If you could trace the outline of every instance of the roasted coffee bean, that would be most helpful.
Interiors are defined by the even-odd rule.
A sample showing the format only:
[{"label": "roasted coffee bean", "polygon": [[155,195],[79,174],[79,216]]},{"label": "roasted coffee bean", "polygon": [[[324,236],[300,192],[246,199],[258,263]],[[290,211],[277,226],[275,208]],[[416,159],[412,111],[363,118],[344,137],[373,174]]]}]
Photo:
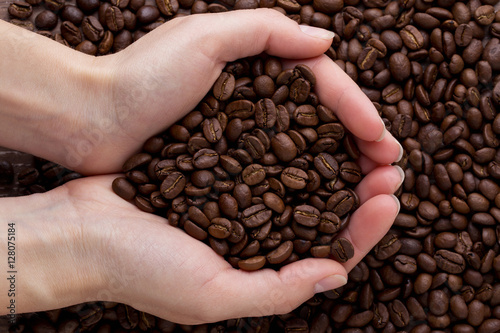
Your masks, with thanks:
[{"label": "roasted coffee bean", "polygon": [[423,47],[424,41],[423,37],[420,31],[415,27],[411,25],[407,25],[400,31],[400,35],[402,39],[405,46],[412,50],[417,50]]},{"label": "roasted coffee bean", "polygon": [[218,239],[223,239],[227,238],[231,235],[232,231],[232,226],[231,222],[227,219],[223,218],[215,218],[211,220],[211,224],[208,228],[208,233],[212,236]]},{"label": "roasted coffee bean", "polygon": [[256,125],[261,128],[272,128],[276,121],[276,107],[273,101],[269,98],[265,98],[258,101],[255,105],[255,115]]},{"label": "roasted coffee bean", "polygon": [[279,247],[272,251],[268,253],[266,257],[267,261],[271,264],[277,264],[281,263],[287,259],[289,258],[292,253],[294,247],[292,241],[289,240],[282,243]]},{"label": "roasted coffee bean", "polygon": [[179,195],[183,190],[186,183],[186,178],[182,173],[178,172],[172,172],[165,178],[161,184],[161,192],[163,196],[167,199],[172,199]]},{"label": "roasted coffee bean", "polygon": [[320,174],[322,176],[327,179],[331,180],[337,177],[339,171],[339,167],[338,163],[335,158],[331,155],[327,153],[320,153],[314,159],[314,165],[316,169]]},{"label": "roasted coffee bean", "polygon": [[284,169],[281,175],[281,181],[286,187],[297,190],[305,188],[309,179],[307,173],[300,169],[293,167],[289,167]]},{"label": "roasted coffee bean", "polygon": [[256,256],[248,259],[238,261],[238,267],[241,269],[248,271],[252,271],[257,270],[263,267],[266,263],[266,257],[262,256]]},{"label": "roasted coffee bean", "polygon": [[219,160],[219,154],[215,151],[214,150],[205,148],[200,150],[193,155],[193,157],[192,162],[194,167],[198,169],[207,169],[216,166]]},{"label": "roasted coffee bean", "polygon": [[312,206],[306,205],[302,205],[295,207],[293,216],[295,221],[300,224],[309,227],[315,227],[320,221],[320,211],[316,208]]},{"label": "roasted coffee bean", "polygon": [[380,242],[376,245],[374,249],[376,258],[380,260],[384,260],[390,257],[398,252],[402,245],[398,238],[395,235],[389,234],[384,236]]},{"label": "roasted coffee bean", "polygon": [[358,204],[358,200],[354,192],[347,190],[341,190],[336,192],[328,199],[327,204],[327,210],[331,211],[340,217],[345,215],[355,208]]},{"label": "roasted coffee bean", "polygon": [[331,248],[331,255],[333,259],[342,263],[346,262],[354,256],[354,248],[350,241],[348,239],[344,238],[338,238],[332,243]]},{"label": "roasted coffee bean", "polygon": [[244,169],[242,173],[242,178],[245,183],[250,186],[255,185],[261,182],[265,179],[266,175],[266,173],[264,169],[261,165],[257,164],[251,164]]},{"label": "roasted coffee bean", "polygon": [[457,274],[463,272],[465,268],[465,261],[462,256],[456,253],[446,250],[438,250],[434,256],[438,267],[448,273]]},{"label": "roasted coffee bean", "polygon": [[106,10],[105,14],[106,24],[109,29],[109,30],[114,31],[114,32],[119,31],[124,28],[125,23],[124,18],[122,12],[119,8],[115,6],[111,6]]}]

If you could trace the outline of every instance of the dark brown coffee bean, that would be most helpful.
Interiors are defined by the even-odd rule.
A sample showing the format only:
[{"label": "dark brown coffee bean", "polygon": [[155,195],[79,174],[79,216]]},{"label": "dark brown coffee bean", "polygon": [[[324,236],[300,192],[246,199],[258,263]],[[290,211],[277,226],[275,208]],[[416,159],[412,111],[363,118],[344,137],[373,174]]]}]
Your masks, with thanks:
[{"label": "dark brown coffee bean", "polygon": [[300,169],[293,167],[285,168],[281,174],[281,181],[286,187],[297,190],[305,188],[309,179],[307,173]]},{"label": "dark brown coffee bean", "polygon": [[415,27],[411,25],[407,25],[400,31],[400,35],[402,39],[405,46],[412,50],[417,50],[423,47],[424,41],[423,37],[419,30]]},{"label": "dark brown coffee bean", "polygon": [[266,257],[264,256],[256,256],[248,259],[238,261],[238,267],[243,270],[250,271],[254,271],[259,269],[263,267],[266,263]]},{"label": "dark brown coffee bean", "polygon": [[331,180],[337,177],[339,171],[339,167],[338,163],[335,158],[331,155],[327,153],[319,153],[314,159],[314,165],[319,174],[325,178]]},{"label": "dark brown coffee bean", "polygon": [[434,256],[434,258],[439,268],[449,273],[456,274],[463,272],[465,268],[465,261],[462,256],[457,253],[452,252],[447,250],[438,250]]},{"label": "dark brown coffee bean", "polygon": [[294,102],[299,104],[305,102],[311,91],[311,86],[310,82],[302,78],[298,78],[290,85],[289,92],[289,98]]},{"label": "dark brown coffee bean", "polygon": [[219,160],[219,154],[213,150],[205,148],[200,150],[196,153],[193,156],[192,162],[194,167],[198,169],[207,169],[216,166]]},{"label": "dark brown coffee bean", "polygon": [[186,183],[186,178],[182,173],[178,172],[172,172],[164,179],[161,185],[161,192],[163,196],[167,199],[172,199],[179,195],[183,190]]},{"label": "dark brown coffee bean", "polygon": [[266,173],[264,169],[261,165],[257,164],[251,164],[244,169],[242,173],[242,178],[245,183],[250,186],[255,185],[260,183],[265,179],[266,175]]},{"label": "dark brown coffee bean", "polygon": [[220,123],[217,118],[209,118],[204,120],[202,124],[203,132],[204,135],[208,142],[212,143],[216,143],[217,142],[221,139],[223,132]]},{"label": "dark brown coffee bean", "polygon": [[304,126],[315,126],[319,123],[319,119],[316,113],[316,108],[311,105],[305,104],[307,105],[302,105],[296,108],[294,112],[293,113],[293,118],[299,125]]},{"label": "dark brown coffee bean", "polygon": [[477,8],[474,13],[474,18],[477,23],[485,26],[489,25],[494,21],[495,17],[495,10],[493,6],[489,5],[484,5]]},{"label": "dark brown coffee bean", "polygon": [[287,134],[283,133],[277,133],[271,140],[271,145],[274,153],[278,158],[284,162],[289,162],[293,160],[297,155],[297,149],[294,142]]},{"label": "dark brown coffee bean", "polygon": [[121,197],[126,200],[132,200],[135,196],[137,192],[136,188],[124,177],[119,177],[114,180],[112,184],[112,188],[115,193]]},{"label": "dark brown coffee bean", "polygon": [[258,101],[255,105],[255,117],[256,125],[261,128],[271,128],[275,125],[276,119],[276,107],[273,101],[269,98],[265,98]]},{"label": "dark brown coffee bean", "polygon": [[55,28],[58,22],[58,18],[56,14],[55,15],[52,11],[46,10],[44,10],[37,15],[35,19],[35,24],[38,29],[43,30],[51,30]]},{"label": "dark brown coffee bean", "polygon": [[360,182],[362,177],[361,168],[354,162],[346,161],[340,165],[339,172],[340,178],[346,182],[353,183],[358,183]]},{"label": "dark brown coffee bean", "polygon": [[340,217],[341,217],[350,212],[358,206],[358,200],[354,192],[347,190],[340,190],[332,195],[327,202],[327,210],[331,211]]},{"label": "dark brown coffee bean", "polygon": [[400,300],[395,300],[389,304],[388,309],[390,316],[391,320],[395,326],[400,327],[405,327],[410,321],[410,316],[406,307]]},{"label": "dark brown coffee bean", "polygon": [[416,272],[417,270],[417,263],[415,259],[409,256],[405,255],[399,255],[395,257],[394,262],[394,267],[400,272],[404,274],[412,274]]},{"label": "dark brown coffee bean", "polygon": [[316,208],[312,206],[308,205],[301,205],[294,208],[294,212],[293,217],[296,222],[307,227],[315,227],[320,221],[320,211]]},{"label": "dark brown coffee bean", "polygon": [[129,46],[132,42],[132,37],[131,33],[127,30],[121,30],[119,33],[114,36],[113,45],[113,52],[118,52],[124,49]]},{"label": "dark brown coffee bean", "polygon": [[[225,101],[229,99],[232,95],[234,91],[235,87],[235,77],[231,74],[223,71],[213,86],[213,91],[214,97],[221,101]],[[161,2],[167,6],[164,1]]]},{"label": "dark brown coffee bean", "polygon": [[258,137],[252,135],[248,135],[243,140],[245,147],[247,151],[251,156],[251,157],[255,159],[259,159],[263,157],[266,152],[266,147]]},{"label": "dark brown coffee bean", "polygon": [[15,1],[8,6],[8,11],[11,16],[15,18],[22,19],[26,19],[32,15],[33,11],[32,6],[28,3],[24,1]]},{"label": "dark brown coffee bean", "polygon": [[390,56],[389,61],[389,68],[394,79],[398,81],[403,81],[407,79],[410,75],[410,62],[407,56],[399,52],[396,52]]},{"label": "dark brown coffee bean", "polygon": [[390,257],[398,252],[402,245],[398,238],[395,235],[389,234],[384,236],[380,242],[376,245],[374,249],[376,258],[380,260],[384,260]]},{"label": "dark brown coffee bean", "polygon": [[138,21],[143,24],[148,24],[153,22],[157,20],[160,16],[160,12],[156,6],[148,5],[144,5],[137,10],[136,16]]},{"label": "dark brown coffee bean", "polygon": [[274,82],[272,78],[266,75],[261,75],[256,77],[253,83],[253,87],[256,94],[261,97],[264,98],[271,98],[275,91],[275,86]]},{"label": "dark brown coffee bean", "polygon": [[242,212],[242,217],[241,219],[243,224],[248,228],[256,228],[269,221],[272,215],[272,211],[268,209],[264,204],[259,204],[250,207],[246,209]]},{"label": "dark brown coffee bean", "polygon": [[156,4],[161,13],[166,16],[172,16],[176,14],[178,12],[179,8],[179,2],[176,0],[156,0]]},{"label": "dark brown coffee bean", "polygon": [[122,12],[119,7],[114,6],[110,6],[106,11],[105,16],[106,20],[106,24],[109,29],[110,30],[115,32],[120,30],[123,29],[124,25],[124,18]]},{"label": "dark brown coffee bean", "polygon": [[212,236],[218,239],[223,239],[227,238],[231,235],[232,231],[232,226],[231,222],[227,219],[223,218],[215,218],[211,220],[211,224],[208,228],[208,233]]},{"label": "dark brown coffee bean", "polygon": [[285,205],[283,201],[279,196],[274,193],[270,192],[266,192],[263,196],[264,204],[271,209],[276,212],[280,214],[283,213],[285,209]]},{"label": "dark brown coffee bean", "polygon": [[354,248],[350,241],[348,239],[344,238],[338,238],[332,243],[331,248],[331,254],[333,259],[342,263],[346,262],[354,256]]},{"label": "dark brown coffee bean", "polygon": [[75,46],[82,42],[82,35],[79,29],[73,23],[69,21],[66,21],[61,24],[61,33],[65,40],[70,44]]},{"label": "dark brown coffee bean", "polygon": [[268,262],[271,264],[279,264],[289,258],[292,253],[294,247],[292,241],[288,240],[288,241],[283,242],[279,247],[272,251],[268,253],[266,257]]},{"label": "dark brown coffee bean", "polygon": [[87,39],[93,42],[96,42],[103,38],[104,33],[104,29],[100,23],[98,19],[92,16],[85,17],[82,23],[82,29],[84,34]]}]

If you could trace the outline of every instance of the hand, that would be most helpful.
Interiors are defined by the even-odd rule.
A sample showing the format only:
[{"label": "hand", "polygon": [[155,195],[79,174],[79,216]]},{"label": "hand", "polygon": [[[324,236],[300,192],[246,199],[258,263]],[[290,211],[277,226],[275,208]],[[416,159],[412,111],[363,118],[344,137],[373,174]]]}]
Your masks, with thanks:
[{"label": "hand", "polygon": [[[374,163],[391,164],[403,150],[388,133],[382,142],[377,142],[386,132],[375,108],[353,81],[323,54],[331,44],[333,34],[325,30],[299,25],[274,10],[258,9],[215,14],[193,15],[172,20],[151,32],[121,52],[108,56],[96,58],[84,55],[38,35],[25,32],[31,38],[23,38],[11,44],[21,51],[14,55],[8,53],[11,47],[0,48],[0,57],[8,60],[0,65],[5,72],[0,83],[0,101],[5,101],[5,107],[0,113],[0,145],[28,152],[58,163],[85,174],[96,174],[119,172],[124,161],[133,153],[139,150],[144,141],[151,136],[164,130],[192,110],[209,90],[227,62],[264,52],[308,64],[318,76],[317,92],[322,103],[333,109],[351,132],[357,137],[360,148]],[[21,29],[0,21],[0,34],[14,40]],[[23,62],[24,66],[16,66],[12,61]]]},{"label": "hand", "polygon": [[[344,265],[329,259],[305,259],[283,267],[278,273],[270,268],[252,273],[234,269],[209,247],[167,223],[164,218],[143,212],[111,192],[111,183],[115,176],[96,176],[75,180],[46,193],[17,198],[0,198],[1,225],[15,221],[18,238],[18,248],[17,313],[30,312],[59,308],[87,301],[114,301],[128,304],[139,310],[179,323],[197,324],[239,317],[262,316],[289,312],[318,292],[340,287],[346,282],[347,272],[358,263],[386,232],[398,211],[397,201],[384,193],[393,193],[402,180],[394,167],[386,166],[378,169],[366,177],[356,188],[363,204],[352,216],[349,226],[343,233],[355,246],[355,257]],[[6,291],[8,281],[2,279],[0,285]],[[5,293],[0,299],[5,305],[8,301]],[[1,233],[8,229],[2,226]]]}]

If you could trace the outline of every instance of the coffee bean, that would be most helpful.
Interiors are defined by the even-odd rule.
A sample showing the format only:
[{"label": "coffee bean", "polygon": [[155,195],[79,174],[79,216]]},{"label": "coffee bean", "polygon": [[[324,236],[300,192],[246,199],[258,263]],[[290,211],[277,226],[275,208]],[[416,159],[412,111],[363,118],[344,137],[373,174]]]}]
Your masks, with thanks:
[{"label": "coffee bean", "polygon": [[82,40],[82,35],[79,29],[72,22],[68,21],[64,21],[61,25],[61,33],[64,38],[69,44],[74,45],[78,45]]},{"label": "coffee bean", "polygon": [[211,224],[208,229],[208,233],[212,236],[218,239],[223,239],[228,238],[231,234],[232,230],[232,226],[231,222],[227,219],[223,218],[216,218],[212,219]]},{"label": "coffee bean", "polygon": [[219,155],[215,150],[205,148],[200,150],[193,155],[193,160],[192,162],[194,167],[198,169],[206,169],[214,167],[218,163],[219,159]]},{"label": "coffee bean", "polygon": [[284,185],[289,188],[298,190],[306,187],[308,179],[308,175],[303,170],[293,167],[289,167],[284,169],[281,175],[281,180]]},{"label": "coffee bean", "polygon": [[446,250],[438,250],[434,256],[434,258],[439,268],[449,273],[455,274],[463,272],[465,268],[465,261],[462,256],[456,253]]},{"label": "coffee bean", "polygon": [[182,173],[178,172],[172,172],[165,178],[161,184],[161,192],[163,196],[167,199],[172,199],[179,195],[183,190],[186,183],[186,178]]},{"label": "coffee bean", "polygon": [[256,125],[261,128],[272,128],[276,122],[276,107],[273,101],[269,98],[265,98],[258,101],[255,105],[255,117]]},{"label": "coffee bean", "polygon": [[32,15],[33,11],[32,7],[29,3],[22,1],[15,1],[8,6],[8,11],[11,16],[20,19],[26,19]]},{"label": "coffee bean", "polygon": [[348,239],[344,238],[338,238],[332,243],[331,248],[331,254],[333,259],[342,263],[346,262],[354,256],[354,248],[350,241]]},{"label": "coffee bean", "polygon": [[302,205],[295,207],[293,216],[295,221],[300,224],[309,227],[315,227],[320,221],[320,211],[316,208],[312,206],[308,205]]},{"label": "coffee bean", "polygon": [[35,19],[35,24],[38,29],[45,30],[51,30],[55,28],[58,22],[58,18],[57,15],[52,12],[53,11],[44,10],[37,15]]},{"label": "coffee bean", "polygon": [[122,12],[119,7],[114,6],[110,6],[106,11],[105,16],[106,20],[106,24],[109,29],[114,32],[119,31],[124,28],[124,18]]},{"label": "coffee bean", "polygon": [[282,243],[279,247],[272,251],[268,253],[266,257],[267,261],[271,264],[279,264],[289,258],[292,253],[293,249],[293,245],[292,241],[289,240]]},{"label": "coffee bean", "polygon": [[415,27],[411,25],[407,25],[400,31],[400,35],[402,39],[405,46],[412,50],[417,50],[423,47],[424,40],[422,35],[419,30]]}]

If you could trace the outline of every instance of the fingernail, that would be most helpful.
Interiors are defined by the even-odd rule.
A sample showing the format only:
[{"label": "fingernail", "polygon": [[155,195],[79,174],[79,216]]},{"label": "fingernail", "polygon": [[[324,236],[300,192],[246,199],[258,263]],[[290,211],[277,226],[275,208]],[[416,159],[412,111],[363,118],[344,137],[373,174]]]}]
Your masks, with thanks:
[{"label": "fingernail", "polygon": [[387,131],[385,125],[384,121],[381,119],[380,119],[382,123],[383,127],[383,130],[381,136],[376,140],[374,141],[379,142],[383,140],[385,136]]},{"label": "fingernail", "polygon": [[403,157],[403,153],[404,153],[402,145],[399,143],[400,142],[396,140],[397,144],[398,142],[399,148],[399,153],[397,158],[396,161],[397,162],[401,161],[402,157]]},{"label": "fingernail", "polygon": [[314,286],[315,293],[320,293],[338,288],[346,284],[347,282],[347,278],[342,275],[333,275],[326,277],[316,283],[315,288]]},{"label": "fingernail", "polygon": [[333,38],[335,34],[331,31],[320,28],[309,26],[303,25],[299,25],[299,28],[306,34],[310,36],[327,40],[333,39]]},{"label": "fingernail", "polygon": [[401,179],[398,185],[398,189],[401,186],[405,178],[405,174],[402,168],[396,165],[393,167],[396,168],[396,169],[399,173],[401,178],[399,179]]},{"label": "fingernail", "polygon": [[394,195],[391,195],[391,196],[395,201],[397,204],[398,208],[397,213],[399,213],[400,209],[400,202],[398,198]]}]

